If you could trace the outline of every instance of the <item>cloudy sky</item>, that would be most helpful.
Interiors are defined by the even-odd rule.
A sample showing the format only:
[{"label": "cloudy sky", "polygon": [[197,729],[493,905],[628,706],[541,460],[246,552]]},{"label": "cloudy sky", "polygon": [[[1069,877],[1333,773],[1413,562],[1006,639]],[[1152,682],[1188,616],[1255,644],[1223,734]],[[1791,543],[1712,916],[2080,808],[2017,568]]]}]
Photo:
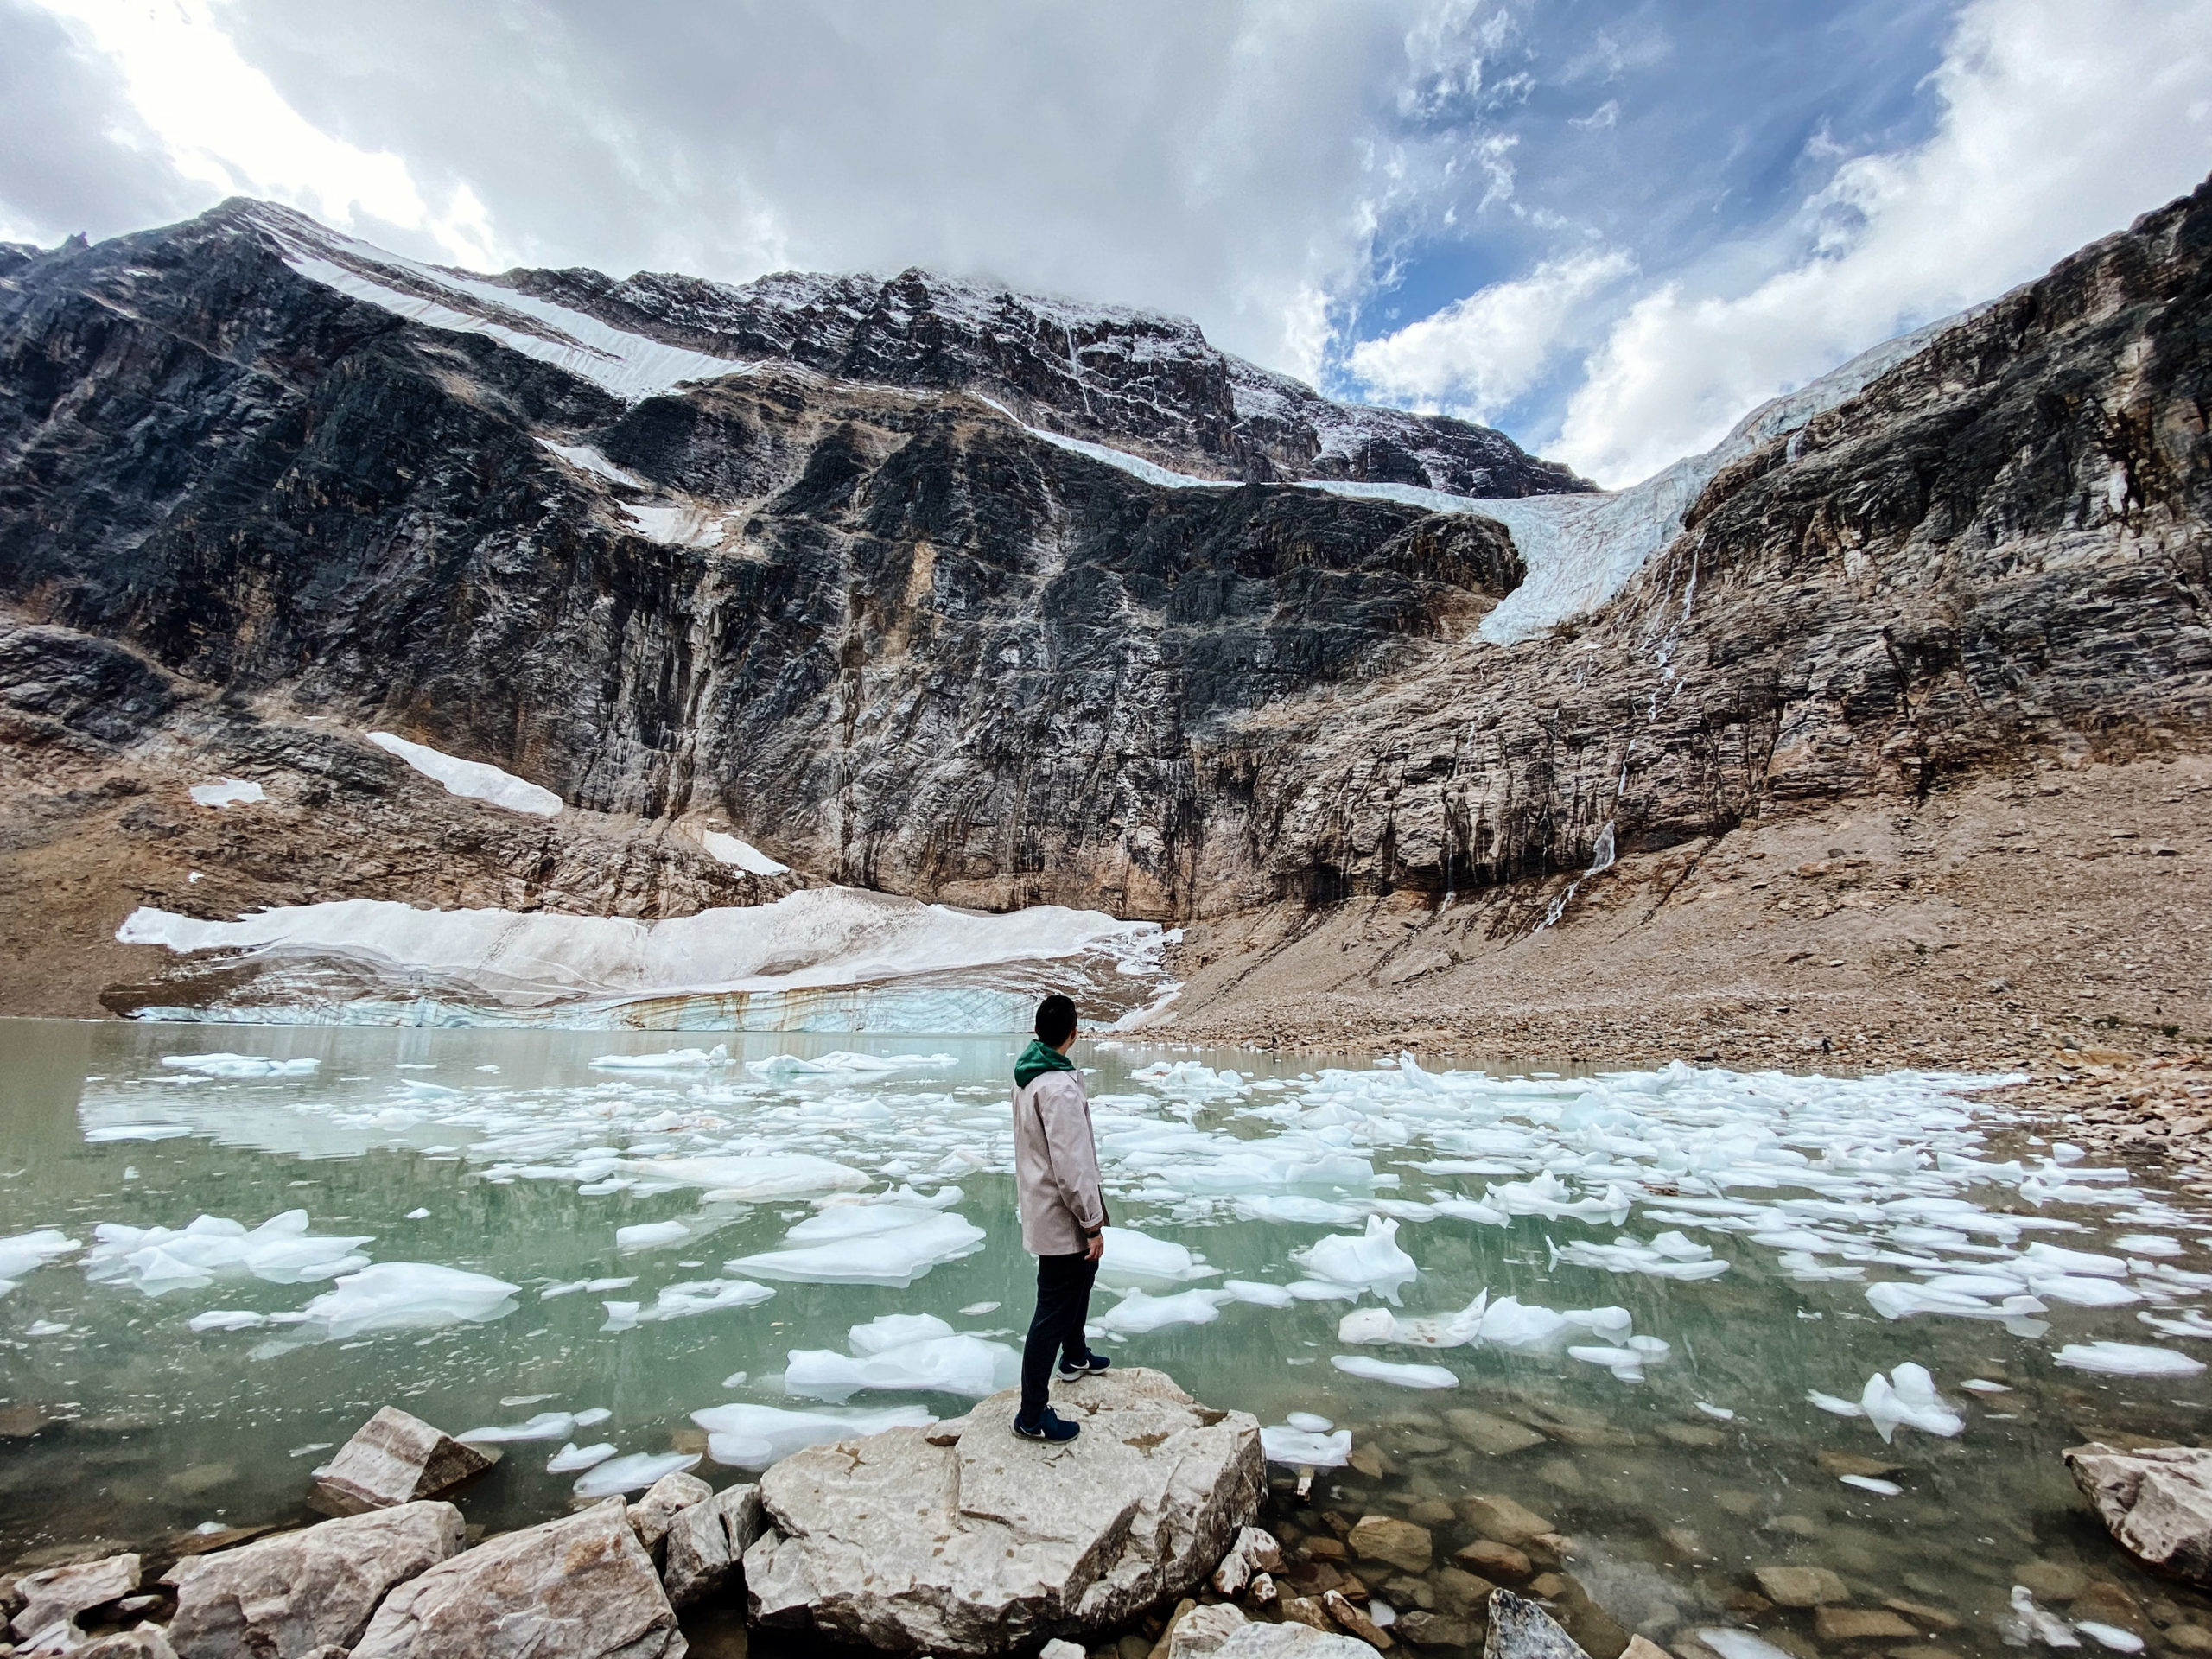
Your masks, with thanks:
[{"label": "cloudy sky", "polygon": [[236,192],[281,200],[395,250],[480,269],[524,264],[672,269],[739,281],[776,269],[937,270],[1193,315],[1217,344],[1351,397],[1467,415],[1616,486],[1710,442],[1748,407],[1896,333],[1997,293],[2212,172],[2212,0],[1117,0],[1107,6],[1014,0],[0,0],[0,238],[49,243],[79,229],[97,238],[186,216]]}]

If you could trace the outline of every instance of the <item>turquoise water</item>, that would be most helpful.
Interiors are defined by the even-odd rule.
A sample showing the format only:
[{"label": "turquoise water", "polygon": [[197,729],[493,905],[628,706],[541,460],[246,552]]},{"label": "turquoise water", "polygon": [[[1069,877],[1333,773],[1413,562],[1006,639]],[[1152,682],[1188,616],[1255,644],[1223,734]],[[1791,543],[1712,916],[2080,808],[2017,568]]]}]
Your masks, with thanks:
[{"label": "turquoise water", "polygon": [[[2176,1644],[2153,1616],[2212,1627],[2203,1600],[2134,1571],[2076,1497],[2057,1452],[2088,1437],[2201,1440],[2208,1399],[2202,1372],[2116,1376],[2059,1363],[2100,1341],[2188,1359],[2212,1345],[2187,1331],[2212,1298],[2211,1220],[2145,1171],[2097,1171],[1941,1078],[1742,1077],[1715,1072],[1443,1078],[1401,1064],[1084,1045],[1093,1096],[1122,1267],[1093,1304],[1103,1350],[1275,1427],[1312,1413],[1386,1461],[1317,1472],[1313,1505],[1279,1511],[1298,1527],[1498,1492],[1536,1510],[1573,1540],[1566,1572],[1611,1625],[1690,1647],[1696,1630],[1739,1628],[1804,1649],[1811,1618],[1745,1603],[1756,1567],[1796,1561],[1840,1572],[1861,1606],[1910,1599],[1922,1638],[1961,1652],[1995,1649],[2023,1570],[2061,1618],[2128,1613],[2157,1651]],[[550,1441],[520,1441],[460,1500],[473,1521],[506,1527],[561,1511],[578,1476],[543,1466],[569,1440],[629,1454],[709,1452],[692,1413],[727,1405],[960,1411],[1003,1376],[1029,1309],[1007,1167],[1004,1038],[727,1035],[728,1058],[652,1071],[593,1067],[594,1058],[667,1049],[664,1033],[0,1023],[0,1239],[56,1229],[67,1242],[0,1300],[0,1560],[96,1538],[131,1544],[196,1526],[257,1524],[297,1512],[313,1467],[379,1405],[398,1403],[452,1432],[596,1408],[611,1414]],[[312,1313],[334,1281],[131,1268],[118,1227],[181,1229],[202,1214],[254,1227],[298,1209],[332,1264],[420,1264],[496,1282],[457,1319],[409,1281],[366,1329]],[[906,1355],[969,1392],[873,1386],[793,1395],[785,1376],[855,1375],[855,1326],[919,1313],[974,1340]],[[810,1282],[726,1264],[795,1249],[901,1186],[900,1230],[856,1235],[800,1271],[919,1270],[911,1285]],[[1955,1435],[1834,1414],[1807,1395],[1848,1404],[1901,1363],[1926,1366]],[[1869,1288],[1910,1296],[1980,1274],[1980,1314],[1884,1315]],[[301,1075],[209,1076],[162,1062],[223,1052],[298,1064]],[[1504,1300],[1585,1317],[1550,1333]],[[1398,1367],[1440,1367],[1447,1388],[1404,1387]],[[664,1319],[655,1312],[721,1296],[757,1299]],[[632,1286],[544,1296],[547,1287],[620,1278]],[[1476,1535],[1439,1520],[1446,1549]]]}]

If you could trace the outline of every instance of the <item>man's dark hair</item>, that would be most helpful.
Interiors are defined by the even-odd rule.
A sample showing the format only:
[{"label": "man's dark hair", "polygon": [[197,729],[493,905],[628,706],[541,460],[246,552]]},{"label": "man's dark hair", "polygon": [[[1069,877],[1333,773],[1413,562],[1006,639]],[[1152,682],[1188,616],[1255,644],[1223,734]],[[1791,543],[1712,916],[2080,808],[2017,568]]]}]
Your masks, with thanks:
[{"label": "man's dark hair", "polygon": [[1035,1035],[1048,1046],[1057,1047],[1069,1039],[1077,1027],[1077,1010],[1072,1000],[1066,995],[1056,994],[1045,997],[1037,1008],[1034,1024]]}]

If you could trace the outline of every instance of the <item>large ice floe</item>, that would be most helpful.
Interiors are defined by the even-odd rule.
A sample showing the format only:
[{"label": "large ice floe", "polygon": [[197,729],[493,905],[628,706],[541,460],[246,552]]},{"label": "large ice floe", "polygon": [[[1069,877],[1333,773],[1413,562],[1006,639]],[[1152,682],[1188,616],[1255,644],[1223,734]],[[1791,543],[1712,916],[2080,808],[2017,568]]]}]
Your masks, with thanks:
[{"label": "large ice floe", "polygon": [[[1002,1029],[1033,1000],[1028,977],[1037,964],[1088,962],[1102,1011],[1111,1013],[1111,994],[1140,1000],[1159,979],[1166,937],[1157,923],[1122,921],[1101,912],[1043,906],[1001,914],[972,912],[855,889],[837,887],[798,891],[766,906],[717,908],[658,922],[487,909],[429,910],[387,900],[356,899],[262,910],[231,921],[201,919],[146,906],[131,912],[115,937],[186,957],[227,951],[271,975],[266,1014],[286,1013],[284,968],[340,964],[352,975],[353,1018],[418,1024],[425,982],[455,1008],[452,1019],[542,1018],[569,1024],[619,1024],[624,1007],[689,998],[722,1000],[721,1014],[741,1024],[748,1002],[765,1004],[770,1022],[795,999],[867,987],[879,995],[895,990],[954,1015],[953,1030],[987,1013],[989,1029]],[[295,1015],[347,1019],[347,1007],[306,1006]],[[957,1016],[963,992],[982,1000],[965,1020]],[[225,1007],[225,1016],[254,1018],[254,1006]],[[190,1018],[189,1007],[151,1011]]]}]

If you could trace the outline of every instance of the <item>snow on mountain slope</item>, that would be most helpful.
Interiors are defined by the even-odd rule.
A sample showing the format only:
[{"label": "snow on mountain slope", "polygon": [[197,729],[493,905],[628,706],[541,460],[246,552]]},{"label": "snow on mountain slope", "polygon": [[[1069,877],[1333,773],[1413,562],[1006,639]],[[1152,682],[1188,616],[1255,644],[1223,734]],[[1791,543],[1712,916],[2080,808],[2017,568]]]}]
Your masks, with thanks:
[{"label": "snow on mountain slope", "polygon": [[690,380],[715,378],[750,371],[752,364],[677,347],[613,327],[585,313],[455,271],[424,265],[328,230],[300,214],[262,204],[254,210],[254,220],[284,248],[286,262],[303,276],[428,327],[486,335],[517,351],[593,382],[615,396],[633,403]]}]

